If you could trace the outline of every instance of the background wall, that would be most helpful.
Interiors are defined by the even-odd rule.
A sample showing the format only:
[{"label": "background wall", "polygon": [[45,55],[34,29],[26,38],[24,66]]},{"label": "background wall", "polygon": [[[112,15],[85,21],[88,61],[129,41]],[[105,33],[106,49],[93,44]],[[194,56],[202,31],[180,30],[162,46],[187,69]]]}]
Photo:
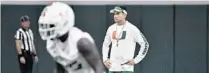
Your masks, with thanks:
[{"label": "background wall", "polygon": [[[208,31],[209,25],[209,6],[203,5],[157,5],[159,6],[151,5],[131,5],[127,6],[128,11],[128,20],[140,29],[144,34],[150,44],[150,47],[146,57],[145,57],[143,61],[136,65],[135,73],[209,73],[208,68],[209,70],[209,55],[208,57],[209,47],[209,29]],[[37,21],[40,14],[44,6],[27,5],[23,6],[19,5],[2,5],[1,19],[1,29],[2,33],[1,37],[2,43],[1,55],[2,65],[2,73],[19,73],[19,69],[17,59],[14,36],[15,32],[20,26],[19,17],[23,15],[29,15],[31,19],[31,28],[35,35],[35,40],[37,48],[39,59],[39,63],[34,66],[34,72],[39,73],[53,73],[54,62],[47,52],[45,48],[45,42],[41,40],[37,29]],[[113,23],[113,15],[108,12],[115,6],[111,5],[106,6],[102,5],[98,6],[94,5],[83,6],[85,5],[74,5],[73,8],[75,12],[76,20],[76,26],[80,28],[85,31],[89,32],[95,40],[100,52],[101,52],[102,43],[107,29]],[[136,49],[139,50],[139,48]]]}]

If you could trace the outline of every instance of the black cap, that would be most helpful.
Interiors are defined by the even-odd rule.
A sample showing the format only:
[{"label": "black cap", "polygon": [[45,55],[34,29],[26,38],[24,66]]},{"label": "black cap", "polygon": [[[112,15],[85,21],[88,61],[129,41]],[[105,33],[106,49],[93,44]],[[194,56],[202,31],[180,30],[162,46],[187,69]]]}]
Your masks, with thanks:
[{"label": "black cap", "polygon": [[124,10],[127,10],[125,6],[117,6]]},{"label": "black cap", "polygon": [[21,22],[29,21],[30,20],[29,16],[25,15],[23,16],[21,16],[20,19]]},{"label": "black cap", "polygon": [[112,8],[110,11],[110,13],[118,12],[122,12],[126,14],[127,14],[127,10],[126,7],[122,6],[115,6],[113,10]]}]

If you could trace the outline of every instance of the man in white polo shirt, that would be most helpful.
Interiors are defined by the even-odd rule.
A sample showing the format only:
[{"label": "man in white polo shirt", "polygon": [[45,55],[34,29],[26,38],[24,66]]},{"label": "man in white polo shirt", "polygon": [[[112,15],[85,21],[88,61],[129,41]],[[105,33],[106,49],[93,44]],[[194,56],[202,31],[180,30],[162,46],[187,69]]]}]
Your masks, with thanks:
[{"label": "man in white polo shirt", "polygon": [[[134,73],[134,65],[140,62],[145,56],[148,50],[149,46],[149,44],[144,36],[137,27],[132,24],[128,21],[126,20],[127,12],[126,7],[120,6],[116,6],[115,8],[110,10],[110,13],[114,13],[114,21],[117,23],[115,23],[109,27],[106,33],[106,35],[104,39],[102,51],[103,57],[103,61],[105,66],[109,69],[109,73]],[[138,43],[140,46],[140,51],[139,51],[137,56],[135,58],[134,56],[136,43]],[[110,58],[108,58],[108,54],[109,48],[110,43],[112,43]]]}]

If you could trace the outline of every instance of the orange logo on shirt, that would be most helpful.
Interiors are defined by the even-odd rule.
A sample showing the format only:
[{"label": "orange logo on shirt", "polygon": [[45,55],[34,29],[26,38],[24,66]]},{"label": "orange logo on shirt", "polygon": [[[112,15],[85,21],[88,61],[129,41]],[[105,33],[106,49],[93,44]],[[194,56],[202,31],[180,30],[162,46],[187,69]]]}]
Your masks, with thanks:
[{"label": "orange logo on shirt", "polygon": [[[126,37],[126,31],[122,31],[122,34],[120,38],[117,38],[120,39],[125,39]],[[116,36],[116,31],[113,31],[112,35],[112,39],[115,40],[117,39]]]},{"label": "orange logo on shirt", "polygon": [[116,31],[113,31],[112,35],[112,39],[116,40]]}]

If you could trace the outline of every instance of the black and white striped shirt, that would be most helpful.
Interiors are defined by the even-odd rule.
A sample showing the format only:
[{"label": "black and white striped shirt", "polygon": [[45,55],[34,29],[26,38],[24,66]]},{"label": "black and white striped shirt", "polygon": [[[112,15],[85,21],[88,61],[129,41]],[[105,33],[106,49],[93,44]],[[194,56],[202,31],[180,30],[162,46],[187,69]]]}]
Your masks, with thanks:
[{"label": "black and white striped shirt", "polygon": [[21,42],[21,49],[23,49],[29,51],[30,49],[31,53],[35,48],[34,47],[34,41],[33,43],[34,39],[33,33],[31,29],[26,30],[22,28],[20,28],[16,31],[15,38],[17,40],[21,40],[22,44]]}]

